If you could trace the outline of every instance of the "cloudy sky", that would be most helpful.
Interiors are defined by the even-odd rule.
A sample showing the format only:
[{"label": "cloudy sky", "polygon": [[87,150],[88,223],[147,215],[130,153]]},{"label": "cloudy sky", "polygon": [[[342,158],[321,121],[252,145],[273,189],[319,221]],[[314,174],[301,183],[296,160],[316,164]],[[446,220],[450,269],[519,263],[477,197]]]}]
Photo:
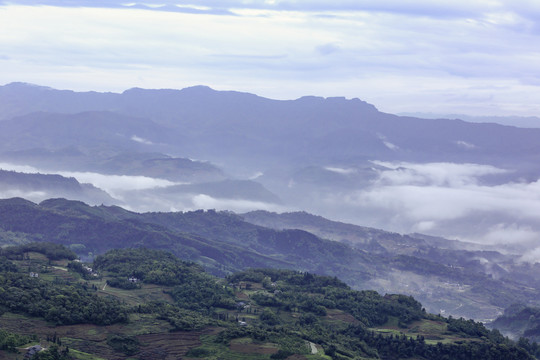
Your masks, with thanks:
[{"label": "cloudy sky", "polygon": [[540,115],[540,2],[535,0],[454,0],[450,1],[410,0],[367,1],[357,0],[308,1],[296,0],[196,0],[185,2],[181,0],[148,1],[144,3],[125,1],[76,0],[0,1],[0,84],[21,81],[65,89],[119,92],[132,87],[155,88],[180,88],[201,84],[220,90],[238,90],[278,99],[292,99],[305,95],[358,97],[387,112],[412,112],[461,113],[473,115]]}]

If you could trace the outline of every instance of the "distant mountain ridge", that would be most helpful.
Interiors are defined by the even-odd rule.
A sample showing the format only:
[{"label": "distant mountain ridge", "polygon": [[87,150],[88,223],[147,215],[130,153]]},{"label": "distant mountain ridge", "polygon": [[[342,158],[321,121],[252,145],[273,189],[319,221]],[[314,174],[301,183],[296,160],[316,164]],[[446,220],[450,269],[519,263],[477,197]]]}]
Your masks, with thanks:
[{"label": "distant mountain ridge", "polygon": [[19,194],[33,193],[36,199],[42,200],[53,197],[63,197],[88,202],[95,205],[102,204],[111,205],[116,201],[110,195],[90,184],[81,184],[75,179],[53,174],[29,174],[12,171],[7,171],[0,169],[0,195],[20,193]]},{"label": "distant mountain ridge", "polygon": [[[454,120],[429,120],[381,113],[374,106],[357,99],[308,97],[287,101],[272,100],[245,93],[229,91],[217,91],[201,86],[177,90],[156,90],[130,89],[121,94],[63,91],[21,84],[8,84],[0,88],[0,117],[7,120],[17,116],[26,116],[6,128],[5,122],[0,122],[2,133],[11,132],[13,136],[8,144],[19,144],[32,133],[39,123],[43,124],[63,118],[61,127],[78,126],[69,132],[78,136],[87,135],[82,122],[77,125],[77,119],[92,115],[95,131],[103,131],[98,121],[107,121],[108,131],[99,135],[121,141],[127,146],[151,149],[165,145],[169,148],[189,153],[185,155],[214,160],[234,157],[253,166],[252,156],[257,156],[260,163],[270,165],[279,160],[281,164],[308,163],[328,166],[332,162],[350,163],[369,159],[403,161],[453,161],[486,163],[496,165],[510,165],[518,155],[522,162],[535,161],[540,137],[540,129],[521,129],[492,124],[477,124]],[[55,136],[45,131],[37,141],[57,142],[57,147],[65,146],[69,138]],[[29,119],[28,114],[43,111],[51,114],[31,115],[38,121],[29,126],[24,125]],[[139,144],[131,140],[132,136],[138,136],[156,144]],[[130,133],[122,132],[124,126],[131,126]],[[123,138],[115,138],[122,133]]]},{"label": "distant mountain ridge", "polygon": [[503,125],[520,127],[523,128],[536,128],[540,127],[540,118],[536,116],[474,116],[462,114],[442,114],[428,113],[412,112],[410,113],[400,113],[397,115],[432,119],[460,119],[468,122],[483,123],[495,123]]},{"label": "distant mountain ridge", "polygon": [[[337,275],[356,286],[413,294],[436,312],[444,312],[490,320],[513,302],[535,302],[539,297],[538,263],[518,251],[506,255],[490,248],[474,247],[438,238],[442,231],[480,242],[496,232],[499,243],[530,239],[526,255],[534,255],[534,236],[540,229],[528,194],[540,177],[540,129],[522,129],[517,127],[443,119],[425,119],[387,114],[359,99],[308,97],[285,101],[268,99],[247,93],[214,90],[203,85],[180,90],[129,89],[120,94],[68,91],[16,83],[0,86],[0,162],[15,165],[30,165],[46,173],[82,173],[86,178],[99,177],[117,203],[141,214],[114,207],[95,208],[56,199],[34,204],[5,201],[1,237],[7,242],[49,238],[66,244],[77,239],[90,252],[102,252],[110,245],[166,248],[183,257],[196,260],[218,274],[251,266],[272,266]],[[300,209],[357,224],[369,224],[372,228],[340,224],[292,212],[291,219],[260,213],[258,226],[222,209],[245,213],[253,209],[291,212]],[[377,231],[377,226],[404,233],[428,231],[432,237]],[[505,201],[516,194],[522,197],[508,209]],[[171,212],[205,208],[219,211]],[[417,213],[412,206],[425,206]],[[484,194],[480,201],[471,195]]]}]

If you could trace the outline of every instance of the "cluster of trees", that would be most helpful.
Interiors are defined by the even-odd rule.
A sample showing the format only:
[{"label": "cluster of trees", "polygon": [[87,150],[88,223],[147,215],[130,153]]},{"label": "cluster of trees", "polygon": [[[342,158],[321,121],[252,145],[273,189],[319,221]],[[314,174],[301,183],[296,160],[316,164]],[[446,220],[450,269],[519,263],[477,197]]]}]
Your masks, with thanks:
[{"label": "cluster of trees", "polygon": [[139,350],[139,346],[140,344],[136,337],[132,336],[124,335],[110,335],[107,340],[107,344],[117,352],[121,352],[128,356],[136,354]]},{"label": "cluster of trees", "polygon": [[72,262],[68,263],[67,268],[71,271],[75,272],[79,274],[85,279],[89,279],[93,278],[93,277],[92,273],[88,271],[88,270],[81,262],[75,261],[70,261]]},{"label": "cluster of trees", "polygon": [[388,320],[388,316],[397,316],[401,324],[408,324],[425,316],[425,312],[420,303],[410,296],[398,295],[392,295],[382,296],[374,291],[358,291],[350,289],[346,284],[334,277],[321,276],[289,270],[261,269],[255,269],[235,274],[227,278],[228,282],[236,283],[242,281],[251,281],[264,282],[267,277],[271,282],[278,285],[274,290],[274,296],[257,295],[253,298],[263,306],[277,306],[286,311],[297,311],[310,312],[320,316],[326,315],[326,309],[339,309],[349,313],[366,326],[374,326],[383,324]]},{"label": "cluster of trees", "polygon": [[[257,340],[278,342],[283,338],[307,340],[322,345],[326,354],[335,359],[342,360],[363,357],[391,359],[414,357],[428,359],[532,359],[527,350],[517,345],[501,335],[498,331],[490,331],[481,324],[470,320],[447,318],[448,331],[455,332],[460,335],[477,339],[482,338],[482,341],[431,345],[426,343],[424,338],[420,336],[414,338],[403,335],[383,335],[367,329],[386,323],[390,317],[398,318],[399,324],[404,326],[416,320],[426,319],[444,321],[444,318],[426,314],[420,303],[410,296],[400,295],[381,295],[372,291],[354,291],[337,279],[286,270],[275,270],[257,269],[231,275],[227,280],[234,283],[245,282],[259,282],[263,284],[271,281],[268,292],[252,294],[251,298],[256,304],[265,308],[260,313],[259,320],[248,329],[228,330],[219,335],[219,341],[226,341],[234,337],[249,336]],[[322,319],[329,309],[338,309],[353,315],[360,323],[347,325],[332,325]],[[285,323],[279,317],[279,311],[292,311],[301,313],[295,324]],[[276,358],[286,355],[288,352],[281,352]]]},{"label": "cluster of trees", "polygon": [[123,277],[113,277],[106,280],[107,284],[107,285],[118,288],[126,290],[130,290],[137,289],[141,288],[141,284],[138,282],[131,281],[127,278]]},{"label": "cluster of trees", "polygon": [[[440,342],[435,345],[430,345],[426,343],[424,338],[420,336],[413,338],[402,335],[394,335],[384,336],[364,329],[360,327],[350,326],[345,334],[345,337],[349,336],[349,348],[359,348],[366,349],[366,345],[375,350],[377,355],[384,359],[405,358],[418,357],[431,360],[437,360],[446,359],[451,360],[472,359],[501,360],[505,359],[509,360],[532,359],[531,355],[523,349],[506,339],[499,343],[490,341],[454,343],[444,344]],[[348,355],[347,351],[335,346],[337,356],[332,357],[338,359],[347,358],[343,355]]]},{"label": "cluster of trees", "polygon": [[190,331],[195,330],[200,330],[209,326],[219,324],[212,317],[199,312],[180,308],[179,306],[173,304],[162,302],[152,301],[138,306],[135,311],[140,313],[153,314],[157,314],[159,319],[167,321],[173,326],[174,330]]},{"label": "cluster of trees", "polygon": [[31,336],[22,335],[10,332],[0,328],[0,350],[5,350],[13,352],[17,352],[17,347],[29,343],[33,341],[37,341],[37,337]]},{"label": "cluster of trees", "polygon": [[462,318],[458,319],[455,319],[450,316],[447,320],[447,327],[448,331],[454,332],[469,336],[476,337],[488,336],[492,334],[499,334],[498,330],[490,331],[480,322],[476,322],[472,319],[466,320]]},{"label": "cluster of trees", "polygon": [[57,244],[48,242],[33,242],[27,244],[16,246],[12,246],[4,248],[0,248],[0,256],[6,257],[12,259],[22,259],[25,254],[31,252],[35,252],[40,253],[46,256],[51,260],[58,260],[65,259],[72,260],[77,257],[75,253],[62,245]]},{"label": "cluster of trees", "polygon": [[[156,318],[168,321],[175,330],[199,330],[212,326],[220,326],[225,330],[220,332],[215,341],[226,343],[235,338],[248,337],[256,341],[265,341],[279,344],[280,351],[271,358],[278,359],[294,354],[309,354],[310,350],[306,345],[306,341],[321,345],[328,356],[340,360],[362,357],[387,359],[412,357],[428,359],[531,359],[530,355],[538,351],[538,345],[524,342],[518,347],[497,331],[489,331],[482,324],[469,320],[438,317],[426,314],[420,303],[410,296],[398,295],[381,295],[373,291],[355,291],[336,278],[289,270],[255,269],[231,275],[224,282],[205,273],[198,265],[182,261],[167,252],[143,249],[124,249],[111,251],[98,257],[93,267],[106,274],[110,285],[121,287],[128,277],[137,277],[142,282],[168,286],[166,291],[175,302],[154,301],[130,307],[106,297],[98,297],[94,291],[83,283],[61,283],[28,276],[27,272],[19,272],[15,260],[11,261],[5,256],[0,256],[0,310],[42,317],[57,324],[91,323],[105,325],[127,321],[129,313],[155,314]],[[459,343],[430,345],[420,336],[413,338],[403,335],[383,335],[368,329],[385,324],[389,318],[396,318],[403,327],[415,320],[430,320],[446,321],[448,330],[460,336],[483,340]],[[136,339],[119,334],[108,338],[107,343],[112,348],[129,356],[136,354],[140,350]],[[251,309],[243,310],[244,304],[237,301],[233,289],[225,283],[240,284],[259,283],[253,287],[264,291],[249,292]],[[352,315],[357,321],[353,324],[327,321],[326,314],[336,310]],[[68,351],[52,346],[50,351],[40,354],[38,359],[64,360],[69,358]],[[249,326],[240,326],[235,320],[241,311],[249,312]],[[3,335],[0,331],[0,347],[4,335],[6,344],[15,344],[18,338],[9,334]],[[73,262],[69,269],[79,272],[85,270]],[[207,350],[199,349],[191,354],[204,357]],[[17,257],[17,250],[12,249],[9,255]]]},{"label": "cluster of trees", "polygon": [[192,280],[195,274],[203,274],[203,270],[198,264],[182,261],[170,253],[163,251],[140,248],[134,248],[132,249],[115,249],[97,257],[94,262],[94,268],[99,271],[114,277],[125,278],[134,277],[145,283],[149,283],[168,286],[172,286],[182,284]]},{"label": "cluster of trees", "polygon": [[128,308],[114,299],[99,297],[89,289],[81,284],[64,285],[36,278],[31,278],[25,273],[4,272],[0,278],[0,309],[7,311],[41,317],[58,325],[89,323],[104,325],[127,321]]},{"label": "cluster of trees", "polygon": [[537,359],[540,358],[540,345],[536,342],[531,342],[529,339],[522,337],[518,340],[518,346],[519,346],[524,349],[529,353],[536,357]]},{"label": "cluster of trees", "polygon": [[232,290],[226,288],[213,277],[208,274],[197,264],[183,261],[164,251],[136,248],[138,249],[126,249],[112,250],[103,255],[98,256],[94,263],[94,268],[113,277],[107,281],[109,285],[125,289],[137,288],[138,284],[131,283],[127,279],[132,276],[143,282],[173,287],[166,292],[171,295],[179,307],[208,314],[216,307],[232,309],[236,306]]},{"label": "cluster of trees", "polygon": [[38,352],[30,359],[35,360],[71,360],[75,359],[69,354],[69,347],[62,348],[55,344],[53,344],[48,348],[44,351]]}]

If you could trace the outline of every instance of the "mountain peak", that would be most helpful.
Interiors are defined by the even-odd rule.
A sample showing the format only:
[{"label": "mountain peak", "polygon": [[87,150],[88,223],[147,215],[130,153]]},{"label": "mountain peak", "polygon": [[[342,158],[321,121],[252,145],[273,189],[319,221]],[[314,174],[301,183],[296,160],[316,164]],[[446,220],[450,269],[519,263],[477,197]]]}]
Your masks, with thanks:
[{"label": "mountain peak", "polygon": [[53,88],[25,82],[12,82],[3,86],[4,88],[13,89],[25,89],[44,90],[53,90]]}]

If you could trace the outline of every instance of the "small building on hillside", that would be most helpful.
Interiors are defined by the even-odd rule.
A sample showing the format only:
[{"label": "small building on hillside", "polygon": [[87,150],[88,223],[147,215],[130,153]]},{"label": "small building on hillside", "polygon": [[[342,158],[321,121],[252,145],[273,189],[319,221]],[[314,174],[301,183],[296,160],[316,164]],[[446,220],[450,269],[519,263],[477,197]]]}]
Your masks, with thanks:
[{"label": "small building on hillside", "polygon": [[34,357],[37,353],[43,350],[43,348],[39,345],[35,345],[33,346],[28,348],[26,354],[24,355],[24,359],[30,359]]}]

